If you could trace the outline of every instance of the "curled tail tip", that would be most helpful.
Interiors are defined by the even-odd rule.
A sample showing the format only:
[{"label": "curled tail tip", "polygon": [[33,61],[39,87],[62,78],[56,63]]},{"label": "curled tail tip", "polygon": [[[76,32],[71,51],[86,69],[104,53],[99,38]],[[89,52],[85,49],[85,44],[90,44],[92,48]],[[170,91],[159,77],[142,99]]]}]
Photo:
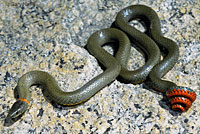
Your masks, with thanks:
[{"label": "curled tail tip", "polygon": [[170,100],[172,106],[172,110],[176,111],[183,112],[187,111],[191,106],[194,101],[195,101],[196,97],[196,93],[191,89],[187,87],[175,86],[177,87],[173,87],[169,89],[166,93],[166,95]]}]

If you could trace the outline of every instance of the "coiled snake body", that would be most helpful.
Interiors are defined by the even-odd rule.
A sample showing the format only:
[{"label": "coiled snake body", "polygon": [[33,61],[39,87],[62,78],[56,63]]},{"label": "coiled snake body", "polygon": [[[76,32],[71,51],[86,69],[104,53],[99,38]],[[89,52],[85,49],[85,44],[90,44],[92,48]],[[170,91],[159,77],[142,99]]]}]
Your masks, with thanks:
[{"label": "coiled snake body", "polygon": [[[19,79],[16,89],[19,98],[12,106],[5,121],[5,126],[10,126],[24,114],[28,107],[28,105],[31,100],[31,95],[29,89],[32,85],[38,84],[42,85],[52,99],[54,101],[59,104],[68,106],[82,103],[86,101],[100,90],[119,76],[126,81],[133,83],[138,83],[146,80],[147,79],[149,80],[153,88],[160,92],[166,93],[166,94],[171,100],[173,110],[181,111],[185,111],[189,108],[196,97],[196,94],[190,88],[176,86],[176,84],[172,82],[162,80],[163,75],[169,71],[174,65],[177,62],[179,54],[178,46],[172,41],[162,36],[161,32],[160,21],[155,11],[148,7],[143,5],[133,5],[135,6],[130,6],[123,9],[118,13],[114,24],[117,28],[109,28],[98,31],[91,35],[87,43],[87,49],[91,54],[97,58],[99,62],[107,69],[102,74],[98,75],[79,89],[72,92],[63,92],[58,85],[56,81],[49,73],[41,71],[32,71],[25,74]],[[132,71],[127,70],[127,62],[129,58],[130,50],[131,45],[129,39],[133,42],[145,52],[147,56],[147,62],[140,68],[138,70]],[[129,21],[139,18],[144,21],[147,28],[144,33],[129,25]],[[117,53],[114,57],[103,49],[102,46],[108,43],[113,43],[119,46]],[[166,55],[161,62],[160,60],[160,51],[164,52]]]}]

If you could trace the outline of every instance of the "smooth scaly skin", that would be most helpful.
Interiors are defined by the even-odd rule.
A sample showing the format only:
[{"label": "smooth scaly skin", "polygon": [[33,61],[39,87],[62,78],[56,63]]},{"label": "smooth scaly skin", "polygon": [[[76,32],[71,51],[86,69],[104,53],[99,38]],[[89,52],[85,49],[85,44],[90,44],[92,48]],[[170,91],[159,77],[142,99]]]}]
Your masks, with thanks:
[{"label": "smooth scaly skin", "polygon": [[[165,55],[161,61],[153,67],[153,68],[149,74],[150,84],[153,88],[160,92],[164,92],[171,102],[173,111],[174,110],[183,112],[188,110],[192,103],[196,98],[196,95],[194,91],[189,88],[185,87],[177,86],[175,83],[165,80],[160,79],[173,67],[178,60],[179,54],[179,50],[177,44],[173,41],[169,39],[164,37],[161,32],[160,20],[159,19],[155,11],[152,9],[146,6],[142,5],[133,5],[135,6],[130,6],[123,9],[118,13],[115,21],[115,25],[130,36],[132,37],[132,33],[139,37],[137,38],[133,38],[138,42],[142,39],[140,37],[142,37],[143,44],[145,44],[145,42],[149,42],[147,37],[145,36],[148,36],[152,38],[154,42],[158,45],[160,49]],[[133,33],[133,28],[127,23],[134,19],[140,19],[145,23],[146,27],[146,32],[145,30],[146,35],[144,35],[136,30],[135,29]],[[152,49],[149,49],[149,53],[152,54],[154,53]],[[141,46],[146,49],[147,49],[147,46]],[[155,56],[157,55],[152,55]]]}]

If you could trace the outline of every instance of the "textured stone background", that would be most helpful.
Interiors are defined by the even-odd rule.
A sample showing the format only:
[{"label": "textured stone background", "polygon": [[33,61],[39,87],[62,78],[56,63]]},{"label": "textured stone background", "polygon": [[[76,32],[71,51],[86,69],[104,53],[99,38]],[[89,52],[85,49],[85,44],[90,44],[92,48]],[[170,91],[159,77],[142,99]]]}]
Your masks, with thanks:
[{"label": "textured stone background", "polygon": [[[200,79],[200,8],[200,4],[199,0],[159,0],[157,1],[151,0],[70,0],[0,0],[0,101],[0,133],[5,134],[18,134],[38,134],[36,133],[45,134],[49,133],[62,134],[84,134],[88,133],[93,134],[126,134],[130,133],[139,134],[149,133],[156,134],[186,134],[191,133],[195,134],[200,133],[200,103],[199,99]],[[89,36],[94,32],[101,29],[109,27],[114,20],[117,12],[127,6],[138,3],[147,5],[153,8],[158,14],[161,20],[162,31],[165,36],[176,41],[180,49],[180,55],[179,60],[175,66],[164,78],[175,82],[179,85],[188,86],[196,91],[197,95],[197,99],[190,110],[180,115],[175,113],[169,109],[167,101],[163,100],[163,96],[145,89],[142,84],[138,85],[126,84],[116,81],[104,88],[88,101],[82,105],[72,109],[52,104],[46,101],[40,89],[35,87],[32,88],[32,97],[33,99],[31,107],[26,113],[23,118],[10,127],[3,127],[3,122],[11,105],[15,102],[13,94],[13,90],[19,78],[25,73],[32,70],[43,70],[52,74],[58,81],[64,91],[73,91],[88,81],[102,72],[102,70],[94,57],[89,54],[83,47],[86,43]],[[132,47],[132,57],[129,61],[129,69],[133,69],[137,68],[143,64],[144,60],[141,54]]]}]

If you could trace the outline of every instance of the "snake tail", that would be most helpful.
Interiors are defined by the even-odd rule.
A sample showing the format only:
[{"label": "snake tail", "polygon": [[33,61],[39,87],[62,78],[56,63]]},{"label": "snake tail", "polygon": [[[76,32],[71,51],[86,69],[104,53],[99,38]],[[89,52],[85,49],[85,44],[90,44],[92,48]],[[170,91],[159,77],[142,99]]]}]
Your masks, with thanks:
[{"label": "snake tail", "polygon": [[194,91],[187,87],[175,86],[177,87],[171,87],[171,89],[169,89],[166,93],[166,95],[170,100],[172,107],[173,110],[176,111],[184,112],[188,110],[191,106],[194,101],[195,101],[196,97],[196,95]]}]

